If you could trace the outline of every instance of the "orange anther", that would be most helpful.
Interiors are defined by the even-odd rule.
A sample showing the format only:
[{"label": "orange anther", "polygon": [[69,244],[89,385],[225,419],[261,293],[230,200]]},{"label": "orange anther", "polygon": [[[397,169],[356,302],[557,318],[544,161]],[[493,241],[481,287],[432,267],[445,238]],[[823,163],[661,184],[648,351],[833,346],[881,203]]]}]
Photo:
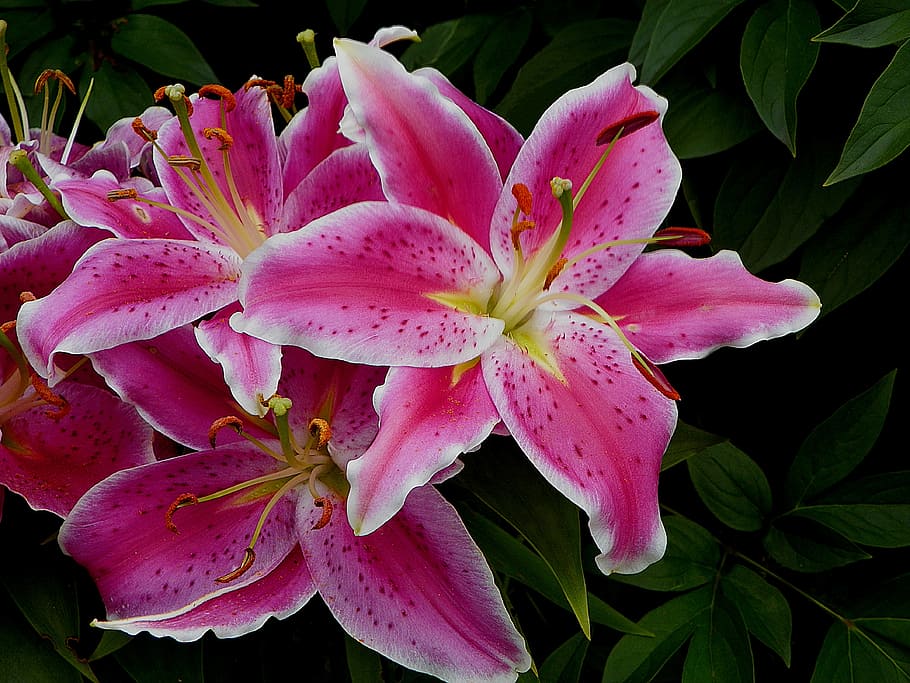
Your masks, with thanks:
[{"label": "orange anther", "polygon": [[19,297],[20,303],[24,303],[32,301],[35,301],[37,297],[33,293],[29,291],[21,291]]},{"label": "orange anther", "polygon": [[520,249],[519,236],[522,232],[534,228],[536,224],[532,221],[526,220],[514,223],[511,228],[511,236],[513,247],[516,251]]},{"label": "orange anther", "polygon": [[314,418],[310,420],[308,427],[310,434],[315,438],[317,438],[317,448],[323,448],[328,442],[332,435],[332,431],[328,422],[321,418]]},{"label": "orange anther", "polygon": [[222,576],[215,579],[216,582],[223,583],[228,583],[238,578],[248,571],[255,561],[255,553],[252,548],[247,547],[245,550],[244,558],[240,566],[236,569]]},{"label": "orange anther", "polygon": [[565,257],[560,257],[549,270],[547,274],[543,288],[544,290],[548,290],[550,286],[562,270],[568,261]]},{"label": "orange anther", "polygon": [[162,86],[154,90],[153,97],[156,102],[160,102],[162,100],[166,97],[166,92],[167,86]]},{"label": "orange anther", "polygon": [[57,408],[54,410],[49,410],[45,411],[45,415],[50,418],[55,420],[60,419],[67,415],[70,411],[70,406],[66,399],[51,390],[43,379],[37,375],[33,369],[29,367],[29,372],[31,384],[38,396],[45,402]]},{"label": "orange anther", "polygon": [[248,80],[243,86],[244,90],[248,90],[253,87],[269,88],[269,87],[277,85],[276,81],[258,78],[257,78]]},{"label": "orange anther", "polygon": [[243,423],[241,419],[235,416],[231,416],[229,415],[215,420],[210,427],[208,434],[209,441],[213,449],[216,447],[216,438],[217,434],[222,428],[229,427],[233,428],[238,434],[241,434],[243,430]]},{"label": "orange anther", "polygon": [[652,386],[653,386],[664,396],[672,400],[680,400],[680,394],[672,386],[660,370],[650,361],[643,357],[639,359],[636,354],[632,354],[632,362],[635,367]]},{"label": "orange anther", "polygon": [[227,131],[219,127],[208,127],[203,129],[203,136],[207,139],[218,139],[221,143],[218,149],[221,150],[229,150],[233,144],[233,138]]},{"label": "orange anther", "polygon": [[10,320],[0,325],[0,333],[6,334],[11,330],[15,328],[16,324],[16,320]]},{"label": "orange anther", "polygon": [[198,504],[198,498],[194,494],[188,493],[183,493],[178,495],[168,508],[165,514],[165,525],[167,529],[178,535],[179,531],[173,520],[173,516],[178,509],[189,504]]},{"label": "orange anther", "polygon": [[236,105],[236,101],[232,92],[223,86],[215,84],[209,84],[201,87],[199,90],[199,96],[215,99],[222,99],[226,112],[232,111]]},{"label": "orange anther", "polygon": [[598,135],[596,139],[596,144],[599,145],[609,144],[619,137],[624,137],[633,133],[651,124],[659,118],[659,114],[657,111],[650,110],[642,112],[636,113],[626,117],[603,129]]},{"label": "orange anther", "polygon": [[185,155],[173,155],[167,158],[167,163],[173,167],[187,167],[194,171],[198,171],[201,167],[201,160],[197,158]]},{"label": "orange anther", "polygon": [[654,237],[660,240],[660,245],[685,247],[700,246],[708,244],[711,240],[710,235],[701,229],[690,227],[670,227],[660,230],[655,233]]},{"label": "orange anther", "polygon": [[109,191],[106,195],[107,200],[111,202],[123,199],[138,199],[139,196],[138,191],[132,188],[125,188],[121,189]]},{"label": "orange anther", "polygon": [[132,127],[133,131],[145,140],[149,142],[153,141],[157,139],[157,131],[150,129],[142,122],[141,118],[138,117],[133,120]]},{"label": "orange anther", "polygon": [[513,196],[517,201],[519,209],[526,215],[530,215],[532,208],[532,195],[528,187],[522,183],[516,183],[511,190]]},{"label": "orange anther", "polygon": [[297,93],[302,91],[301,86],[295,84],[294,77],[291,75],[286,75],[283,84],[283,90],[281,104],[285,109],[290,109],[293,107],[295,98]]},{"label": "orange anther", "polygon": [[74,95],[76,94],[75,88],[70,78],[65,73],[58,69],[44,69],[39,75],[36,80],[33,92],[38,93],[45,86],[48,80],[52,78],[62,84]]},{"label": "orange anther", "polygon": [[333,511],[333,504],[330,498],[324,496],[314,499],[314,505],[323,509],[322,516],[311,528],[313,530],[317,530],[326,526],[330,521]]}]

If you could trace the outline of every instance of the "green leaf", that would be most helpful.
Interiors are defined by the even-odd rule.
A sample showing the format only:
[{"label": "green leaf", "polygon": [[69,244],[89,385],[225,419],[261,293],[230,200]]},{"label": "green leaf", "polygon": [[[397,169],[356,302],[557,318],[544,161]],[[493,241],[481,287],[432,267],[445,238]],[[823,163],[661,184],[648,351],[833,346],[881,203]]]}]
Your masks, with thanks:
[{"label": "green leaf", "polygon": [[254,8],[260,6],[251,0],[202,0],[205,2],[212,5],[224,7]]},{"label": "green leaf", "polygon": [[740,66],[746,89],[760,117],[770,131],[787,146],[792,155],[796,155],[797,98],[815,65],[819,48],[808,39],[817,32],[820,26],[818,15],[813,5],[807,0],[774,0],[757,9],[746,26],[741,45]]},{"label": "green leaf", "polygon": [[806,519],[785,518],[779,521],[785,526],[785,530],[773,525],[764,539],[764,547],[777,563],[789,569],[808,573],[824,571],[870,558],[870,555],[841,535]]},{"label": "green leaf", "polygon": [[[555,604],[567,610],[571,609],[563,591],[544,561],[531,550],[491,521],[470,509],[460,508],[461,517],[489,563],[496,570],[533,589]],[[590,617],[594,622],[624,633],[635,633],[641,635],[651,635],[633,622],[593,594],[588,593]]]},{"label": "green leaf", "polygon": [[198,85],[217,82],[217,77],[195,45],[183,31],[169,22],[153,15],[137,14],[130,14],[127,23],[121,25],[111,38],[111,47],[115,52],[164,76],[185,80],[190,83]]},{"label": "green leaf", "polygon": [[366,5],[366,0],[327,0],[326,5],[332,20],[338,30],[340,35],[347,35],[354,22],[358,19]]},{"label": "green leaf", "polygon": [[623,636],[608,656],[602,679],[603,683],[645,683],[651,681],[673,654],[677,652],[695,630],[700,616],[710,610],[713,598],[711,586],[706,586],[695,591],[676,597],[647,613],[638,624],[654,633],[653,638],[631,635]]},{"label": "green leaf", "polygon": [[[642,20],[633,39],[633,48],[630,52],[630,61],[641,67],[640,81],[652,86],[680,59],[697,44],[735,7],[744,0],[646,0]],[[647,46],[642,55],[641,45]]]},{"label": "green leaf", "polygon": [[101,635],[101,639],[91,656],[89,657],[89,661],[95,661],[111,654],[117,651],[128,644],[132,639],[132,637],[123,632],[110,630],[104,630]]},{"label": "green leaf", "polygon": [[727,441],[709,448],[687,461],[688,471],[699,496],[708,508],[721,522],[734,529],[742,531],[755,531],[760,529],[771,509],[772,497],[770,486],[760,467],[744,453]]},{"label": "green leaf", "polygon": [[721,595],[715,595],[710,610],[699,615],[699,623],[690,643],[683,670],[682,683],[701,683],[705,681],[721,681],[725,683],[751,683],[754,679],[754,667],[750,642],[744,621],[735,605]]},{"label": "green leaf", "polygon": [[721,585],[724,595],[737,606],[748,630],[759,640],[779,655],[786,666],[790,667],[791,649],[792,617],[789,605],[783,594],[753,571],[738,564],[722,577]]},{"label": "green leaf", "polygon": [[910,43],[905,42],[873,85],[866,98],[857,121],[850,133],[837,165],[824,184],[831,185],[876,169],[888,163],[910,146],[910,118],[906,114],[910,107]]},{"label": "green leaf", "polygon": [[504,447],[494,457],[484,456],[464,459],[467,466],[459,476],[459,481],[518,531],[548,565],[559,582],[585,634],[590,636],[590,625],[584,574],[581,560],[579,518],[577,507],[556,491],[528,462],[525,456],[515,449]]},{"label": "green leaf", "polygon": [[585,85],[612,66],[628,46],[634,26],[632,22],[615,19],[605,19],[573,24],[560,31],[548,45],[538,51],[519,71],[511,88],[496,108],[497,112],[506,118],[521,131],[529,132],[543,111],[555,100],[571,88]]},{"label": "green leaf", "polygon": [[873,475],[854,481],[847,481],[833,490],[817,502],[824,503],[854,503],[877,504],[902,504],[910,500],[910,471],[898,471]]},{"label": "green leaf", "polygon": [[104,131],[118,119],[131,115],[135,115],[154,103],[152,91],[138,73],[129,67],[115,68],[105,60],[98,71],[83,70],[79,88],[80,95],[84,97],[90,77],[95,80],[91,96],[86,108],[86,117],[96,123]]},{"label": "green leaf", "polygon": [[179,643],[169,638],[154,638],[145,634],[141,634],[113,655],[123,668],[135,679],[136,683],[169,683],[173,681],[184,683],[203,683],[203,670],[202,666],[203,644],[199,642],[193,643]]},{"label": "green leaf", "polygon": [[[850,627],[840,622],[833,624],[825,639],[817,660],[811,683],[855,683],[859,681],[873,681],[877,683],[905,683],[910,677],[907,652],[910,647],[908,620],[859,619]],[[882,628],[900,639],[896,644],[889,638],[884,638],[876,632],[876,628]],[[886,626],[881,622],[900,622]]]},{"label": "green leaf", "polygon": [[661,463],[661,470],[663,471],[700,453],[710,447],[725,441],[724,437],[710,433],[679,421]]},{"label": "green leaf", "polygon": [[140,11],[150,7],[169,5],[184,4],[190,0],[131,0],[131,6],[134,11]]},{"label": "green leaf", "polygon": [[611,575],[612,580],[650,590],[665,591],[681,591],[690,589],[713,581],[717,573],[721,557],[720,549],[717,542],[710,534],[697,524],[682,517],[672,516],[663,519],[668,539],[668,547],[663,558],[638,574],[630,575]]},{"label": "green leaf", "polygon": [[889,409],[896,370],[892,371],[869,389],[847,402],[813,430],[802,444],[789,470],[786,485],[786,493],[789,504],[796,507],[805,499],[825,490],[845,477],[865,458],[879,436]]},{"label": "green leaf", "polygon": [[905,0],[858,0],[855,6],[833,25],[813,38],[815,41],[847,44],[861,47],[874,48],[898,42],[910,36],[910,9]]},{"label": "green leaf", "polygon": [[401,62],[410,70],[430,65],[449,76],[467,62],[470,57],[477,51],[497,21],[497,17],[489,15],[468,15],[463,17],[430,26],[420,36],[421,42],[410,45],[401,56]]},{"label": "green leaf", "polygon": [[17,680],[32,683],[80,683],[84,680],[81,674],[56,653],[50,644],[31,629],[19,616],[13,606],[8,604],[5,595],[0,595],[0,671],[5,675],[15,673],[15,677],[3,678],[12,681]]},{"label": "green leaf", "polygon": [[[895,188],[877,183],[870,187],[865,183],[861,193],[862,201],[852,201],[805,245],[802,255],[799,279],[813,287],[823,301],[822,316],[829,314],[877,281],[902,255],[910,242],[910,232],[906,228],[906,216],[910,214],[910,195]],[[901,176],[896,182],[904,183]]]},{"label": "green leaf", "polygon": [[726,150],[744,141],[760,129],[761,123],[748,100],[743,94],[718,86],[712,86],[703,78],[697,78],[683,71],[662,84],[661,94],[667,97],[670,104],[663,125],[666,136],[674,152],[683,159],[707,156]]},{"label": "green leaf", "polygon": [[351,683],[370,683],[383,680],[382,671],[382,658],[377,652],[366,647],[350,636],[345,636],[345,646],[348,669]]},{"label": "green leaf", "polygon": [[576,634],[561,645],[549,655],[540,668],[540,680],[549,683],[579,683],[581,676],[581,671],[590,641],[581,634]]},{"label": "green leaf", "polygon": [[910,504],[875,505],[871,504],[852,504],[850,505],[818,505],[799,508],[789,514],[811,519],[837,532],[854,543],[871,546],[892,548],[910,545]]},{"label": "green leaf", "polygon": [[515,63],[530,35],[533,17],[529,11],[520,10],[503,16],[499,22],[489,33],[478,51],[474,64],[474,72],[475,98],[479,104],[484,104],[496,88],[505,72]]}]

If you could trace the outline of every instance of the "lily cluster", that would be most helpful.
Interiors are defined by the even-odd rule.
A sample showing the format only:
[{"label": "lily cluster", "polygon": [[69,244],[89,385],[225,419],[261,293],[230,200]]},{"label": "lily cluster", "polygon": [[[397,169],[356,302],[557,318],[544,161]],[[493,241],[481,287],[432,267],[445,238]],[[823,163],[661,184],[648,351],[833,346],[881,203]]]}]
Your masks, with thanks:
[{"label": "lily cluster", "polygon": [[[656,500],[660,461],[676,425],[678,395],[657,365],[789,334],[808,325],[820,312],[817,294],[799,281],[766,282],[750,274],[733,251],[695,259],[679,249],[708,241],[703,231],[666,225],[682,173],[661,129],[667,101],[636,81],[632,65],[620,65],[553,103],[527,139],[430,68],[410,73],[381,45],[414,34],[399,27],[381,30],[370,44],[336,39],[336,55],[311,72],[301,88],[308,102],[276,137],[269,99],[275,88],[256,78],[235,93],[214,84],[189,95],[177,84],[155,94],[164,103],[112,128],[107,140],[81,158],[110,149],[126,129],[132,137],[116,146],[124,160],[80,167],[65,158],[41,162],[47,190],[66,220],[52,227],[28,228],[0,220],[4,320],[0,394],[0,483],[64,518],[59,544],[92,573],[108,611],[100,627],[194,640],[208,631],[231,638],[295,613],[318,592],[345,632],[396,662],[446,680],[513,680],[532,663],[482,555],[436,484],[459,473],[459,455],[477,449],[492,433],[511,437],[554,488],[586,512],[602,572],[637,573],[662,557],[667,543]],[[103,468],[65,460],[87,438],[105,452]],[[79,490],[54,507],[36,493],[57,485]],[[108,418],[122,425],[119,437],[104,433]],[[152,437],[179,447],[153,451]]]}]

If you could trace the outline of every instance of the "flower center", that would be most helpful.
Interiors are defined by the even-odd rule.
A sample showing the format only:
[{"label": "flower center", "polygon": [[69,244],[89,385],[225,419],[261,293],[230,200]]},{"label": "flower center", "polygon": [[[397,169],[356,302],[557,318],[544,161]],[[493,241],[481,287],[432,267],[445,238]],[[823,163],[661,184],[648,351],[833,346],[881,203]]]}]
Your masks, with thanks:
[{"label": "flower center", "polygon": [[15,320],[0,325],[0,348],[4,351],[8,359],[0,363],[0,425],[16,416],[41,405],[51,406],[46,412],[47,416],[53,419],[60,419],[69,412],[70,406],[64,398],[50,389],[46,384],[29,366],[23,355],[8,334],[15,326]]}]

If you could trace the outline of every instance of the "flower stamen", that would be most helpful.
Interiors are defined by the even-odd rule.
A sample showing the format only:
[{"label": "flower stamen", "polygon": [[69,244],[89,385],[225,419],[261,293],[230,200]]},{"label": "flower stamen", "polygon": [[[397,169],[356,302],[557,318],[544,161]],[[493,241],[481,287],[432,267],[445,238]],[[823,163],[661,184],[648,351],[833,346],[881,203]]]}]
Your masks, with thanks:
[{"label": "flower stamen", "polygon": [[630,115],[606,127],[596,136],[596,145],[602,145],[614,142],[620,138],[627,136],[651,124],[659,118],[659,113],[653,110],[649,110]]},{"label": "flower stamen", "polygon": [[134,132],[147,142],[152,142],[156,141],[158,136],[157,131],[148,128],[142,121],[140,117],[136,117],[132,123],[131,126]]},{"label": "flower stamen", "polygon": [[49,410],[45,411],[45,415],[51,419],[58,420],[69,414],[71,408],[67,400],[60,395],[52,391],[45,382],[33,369],[29,368],[30,380],[33,388],[38,396],[46,403],[57,408],[54,410]]},{"label": "flower stamen", "polygon": [[176,534],[179,534],[179,530],[173,521],[173,517],[176,511],[180,508],[189,505],[194,505],[199,502],[198,498],[194,494],[188,493],[183,493],[178,495],[168,508],[165,514],[165,525],[167,529]]},{"label": "flower stamen", "polygon": [[216,139],[222,144],[217,148],[221,151],[228,151],[232,146],[234,141],[232,136],[227,131],[222,128],[216,127],[208,127],[203,129],[203,135],[207,140]]},{"label": "flower stamen", "polygon": [[198,92],[200,96],[212,99],[219,99],[223,102],[225,112],[230,112],[236,107],[236,100],[232,92],[223,86],[215,84],[209,84],[201,87]]},{"label": "flower stamen", "polygon": [[244,552],[244,558],[239,567],[224,575],[215,579],[216,582],[223,583],[228,583],[233,581],[240,577],[250,569],[255,561],[256,556],[252,547],[247,547]]},{"label": "flower stamen", "polygon": [[325,527],[330,522],[333,511],[333,504],[330,498],[324,496],[314,499],[314,505],[323,509],[322,516],[311,528],[313,530],[317,530]]}]

